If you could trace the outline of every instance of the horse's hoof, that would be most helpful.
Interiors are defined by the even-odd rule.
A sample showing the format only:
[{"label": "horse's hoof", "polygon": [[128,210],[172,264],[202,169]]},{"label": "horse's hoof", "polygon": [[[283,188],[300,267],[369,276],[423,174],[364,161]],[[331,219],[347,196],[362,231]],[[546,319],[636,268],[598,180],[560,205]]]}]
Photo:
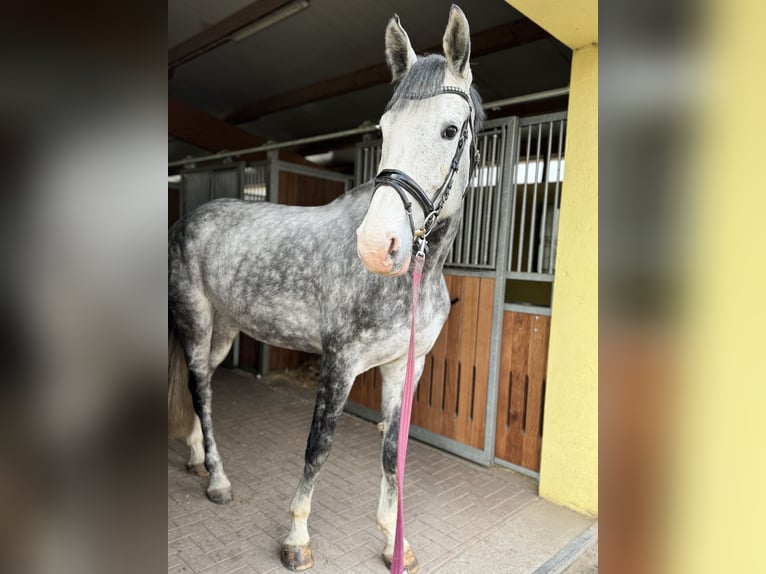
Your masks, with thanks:
[{"label": "horse's hoof", "polygon": [[201,477],[205,477],[209,476],[209,473],[205,467],[204,463],[196,464],[187,463],[186,468],[188,472],[197,476]]},{"label": "horse's hoof", "polygon": [[230,486],[216,489],[209,489],[206,491],[208,499],[215,503],[223,505],[230,503],[233,499],[233,495],[232,490]]},{"label": "horse's hoof", "polygon": [[281,551],[281,560],[284,567],[292,571],[303,571],[311,568],[315,564],[310,546],[308,544],[304,546],[283,545]]},{"label": "horse's hoof", "polygon": [[[416,574],[419,570],[419,564],[411,548],[405,552],[404,559],[404,570],[405,574]],[[383,557],[384,562],[387,568],[391,569],[392,556],[388,556],[384,554]]]}]

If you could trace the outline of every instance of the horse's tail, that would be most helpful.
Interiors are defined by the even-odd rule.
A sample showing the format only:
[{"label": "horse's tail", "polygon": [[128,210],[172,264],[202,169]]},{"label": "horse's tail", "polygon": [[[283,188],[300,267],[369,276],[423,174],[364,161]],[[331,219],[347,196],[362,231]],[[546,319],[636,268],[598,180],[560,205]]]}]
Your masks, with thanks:
[{"label": "horse's tail", "polygon": [[168,437],[186,437],[192,432],[195,413],[193,407],[191,394],[188,387],[188,368],[183,350],[172,327],[169,329],[168,346]]}]

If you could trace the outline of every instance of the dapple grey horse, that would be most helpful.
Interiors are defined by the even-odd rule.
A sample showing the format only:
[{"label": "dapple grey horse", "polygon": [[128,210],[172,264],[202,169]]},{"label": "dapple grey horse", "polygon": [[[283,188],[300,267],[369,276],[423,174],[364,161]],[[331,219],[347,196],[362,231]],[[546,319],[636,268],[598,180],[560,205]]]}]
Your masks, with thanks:
[{"label": "dapple grey horse", "polygon": [[[290,507],[292,526],[282,548],[282,563],[291,570],[305,570],[313,565],[307,522],[317,476],[330,451],[334,430],[356,376],[376,366],[382,374],[382,476],[377,522],[385,537],[384,560],[389,564],[393,553],[397,506],[396,465],[399,418],[411,320],[412,276],[408,269],[415,251],[427,251],[417,314],[415,377],[421,377],[425,358],[438,336],[451,308],[442,268],[460,224],[463,195],[469,184],[476,137],[484,117],[480,99],[471,82],[469,26],[461,10],[453,5],[443,41],[444,55],[417,57],[396,15],[386,28],[386,58],[397,88],[380,121],[383,139],[380,172],[375,178],[322,207],[300,207],[226,199],[209,202],[176,223],[169,232],[169,423],[172,433],[186,437],[191,450],[188,470],[210,475],[207,495],[214,503],[228,503],[233,495],[215,442],[211,412],[211,377],[240,331],[271,345],[322,354],[314,414],[307,443],[304,470]],[[405,568],[412,574],[418,567],[414,554],[405,541]]]}]

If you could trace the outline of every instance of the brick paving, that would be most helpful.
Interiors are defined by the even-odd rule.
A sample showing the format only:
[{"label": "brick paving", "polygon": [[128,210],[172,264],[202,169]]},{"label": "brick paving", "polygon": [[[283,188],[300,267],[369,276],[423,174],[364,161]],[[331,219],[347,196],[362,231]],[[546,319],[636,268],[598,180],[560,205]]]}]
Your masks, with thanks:
[{"label": "brick paving", "polygon": [[[261,574],[286,572],[279,560],[280,544],[289,531],[289,504],[302,472],[303,453],[313,410],[313,391],[294,384],[276,384],[273,376],[258,380],[252,374],[220,368],[214,382],[214,415],[218,444],[234,493],[234,502],[222,507],[206,500],[205,480],[186,473],[187,448],[181,440],[168,442],[168,573]],[[406,534],[418,558],[422,574],[459,572],[532,573],[593,522],[587,518],[536,497],[537,485],[533,479],[500,467],[484,468],[413,440],[409,446],[405,487]],[[388,573],[381,559],[383,538],[375,523],[380,477],[380,436],[374,424],[345,413],[340,419],[330,459],[324,466],[315,491],[309,525],[315,562],[312,574],[360,573]]]}]

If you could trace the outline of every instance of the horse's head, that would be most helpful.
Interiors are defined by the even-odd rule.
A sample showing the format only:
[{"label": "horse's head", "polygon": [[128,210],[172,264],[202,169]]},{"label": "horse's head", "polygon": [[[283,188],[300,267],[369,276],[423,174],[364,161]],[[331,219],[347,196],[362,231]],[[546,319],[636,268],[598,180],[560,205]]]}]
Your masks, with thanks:
[{"label": "horse's head", "polygon": [[453,4],[443,41],[444,55],[417,57],[397,16],[391,18],[386,31],[386,58],[397,88],[380,121],[383,139],[381,159],[373,197],[365,217],[357,231],[357,251],[369,271],[384,275],[401,275],[408,270],[414,245],[438,223],[457,213],[461,208],[463,193],[468,184],[476,131],[483,116],[480,99],[472,86],[472,75],[469,63],[470,53],[470,35],[468,23],[461,9]]}]

